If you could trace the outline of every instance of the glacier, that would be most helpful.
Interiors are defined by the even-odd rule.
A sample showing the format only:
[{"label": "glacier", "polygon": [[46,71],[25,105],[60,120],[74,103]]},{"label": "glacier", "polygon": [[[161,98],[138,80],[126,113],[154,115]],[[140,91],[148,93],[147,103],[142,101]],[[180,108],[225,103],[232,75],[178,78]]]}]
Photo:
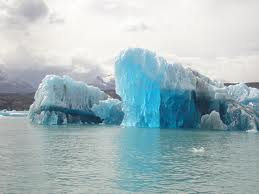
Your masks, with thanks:
[{"label": "glacier", "polygon": [[208,122],[212,122],[212,128],[216,128],[234,130],[253,130],[258,128],[259,124],[258,117],[258,113],[254,107],[247,105],[253,103],[258,102],[258,95],[257,91],[249,88],[250,94],[244,95],[245,89],[241,90],[236,86],[227,87],[221,82],[212,80],[189,68],[185,68],[182,64],[176,63],[170,64],[163,58],[151,51],[139,48],[130,48],[122,51],[116,59],[115,64],[115,73],[116,91],[120,96],[122,100],[122,109],[124,113],[124,117],[122,122],[123,126],[162,128],[200,128],[201,126],[208,126]]},{"label": "glacier", "polygon": [[[104,122],[110,124],[120,124],[121,117],[114,117],[118,110],[118,115],[122,114],[120,103],[115,100],[109,99],[109,96],[102,91],[98,88],[92,86],[88,86],[86,83],[73,80],[73,79],[67,76],[62,77],[54,75],[47,75],[43,80],[35,94],[34,103],[30,107],[29,113],[28,117],[33,123],[47,125],[58,125],[72,123],[84,123],[95,124]],[[107,111],[105,114],[100,114],[100,109]],[[109,118],[110,116],[115,118]]]}]

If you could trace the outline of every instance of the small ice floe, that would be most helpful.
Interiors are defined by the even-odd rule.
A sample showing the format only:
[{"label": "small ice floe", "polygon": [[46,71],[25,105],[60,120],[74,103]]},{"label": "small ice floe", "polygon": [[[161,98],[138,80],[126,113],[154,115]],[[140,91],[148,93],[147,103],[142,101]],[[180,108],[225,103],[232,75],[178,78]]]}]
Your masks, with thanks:
[{"label": "small ice floe", "polygon": [[250,129],[252,130],[248,130],[245,132],[250,133],[257,133],[257,130],[255,129]]},{"label": "small ice floe", "polygon": [[191,152],[196,153],[201,153],[205,152],[205,151],[204,147],[199,147],[201,148],[193,148],[192,147]]},{"label": "small ice floe", "polygon": [[1,111],[0,112],[0,116],[3,117],[10,117],[8,116],[13,117],[26,117],[28,115],[28,111],[11,111],[3,110]]}]

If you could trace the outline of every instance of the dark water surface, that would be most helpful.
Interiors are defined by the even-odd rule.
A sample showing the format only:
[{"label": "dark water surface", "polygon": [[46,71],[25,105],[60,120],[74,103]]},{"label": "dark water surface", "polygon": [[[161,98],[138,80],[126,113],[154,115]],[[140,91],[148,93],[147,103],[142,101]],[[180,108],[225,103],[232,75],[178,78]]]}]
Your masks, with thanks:
[{"label": "dark water surface", "polygon": [[140,129],[102,126],[81,126],[45,127],[32,125],[24,118],[0,117],[0,193],[121,193],[250,193],[259,193],[259,133],[214,131],[153,129]]}]

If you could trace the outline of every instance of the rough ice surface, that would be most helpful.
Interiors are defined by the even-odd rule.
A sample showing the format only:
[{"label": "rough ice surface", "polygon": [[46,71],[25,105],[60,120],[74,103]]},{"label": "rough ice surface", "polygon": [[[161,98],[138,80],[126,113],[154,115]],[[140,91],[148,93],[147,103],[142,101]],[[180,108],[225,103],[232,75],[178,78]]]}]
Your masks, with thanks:
[{"label": "rough ice surface", "polygon": [[[126,126],[145,127],[176,128],[195,128],[200,127],[201,117],[214,111],[218,112],[221,121],[226,125],[228,129],[248,130],[258,127],[258,115],[252,108],[247,106],[229,94],[231,89],[226,88],[223,83],[216,81],[210,79],[193,70],[184,67],[180,64],[169,64],[166,60],[152,52],[144,49],[136,48],[132,48],[122,51],[116,60],[115,65],[116,92],[122,97],[122,108],[125,115],[122,124]],[[214,121],[215,117],[215,113],[209,116],[210,121]]]},{"label": "rough ice surface", "polygon": [[259,128],[259,124],[258,113],[252,108],[248,106],[243,105],[235,101],[234,101],[228,100],[230,101],[221,102],[220,113],[223,122],[227,125],[229,130],[235,130],[237,129],[247,131],[251,130],[254,131],[258,129]]},{"label": "rough ice surface", "polygon": [[240,84],[228,86],[227,91],[230,96],[235,100],[239,102],[244,105],[247,105],[251,107],[257,111],[259,112],[259,90],[255,88],[248,87],[246,84],[242,83]]},{"label": "rough ice surface", "polygon": [[[54,125],[58,124],[77,123],[100,123],[104,121],[99,117],[92,109],[94,105],[98,105],[102,101],[108,99],[108,96],[98,88],[90,86],[82,82],[75,81],[66,75],[62,77],[53,75],[49,75],[44,78],[37,91],[35,95],[35,99],[34,103],[30,106],[29,117],[32,122],[39,124]],[[105,121],[106,120],[110,119],[105,117]]]},{"label": "rough ice surface", "polygon": [[227,129],[227,127],[222,121],[220,117],[220,114],[218,112],[214,111],[213,111],[209,114],[203,115],[201,118],[201,128],[206,129],[214,129],[223,130]]},{"label": "rough ice surface", "polygon": [[256,131],[259,126],[259,113],[258,108],[259,100],[259,93],[257,89],[250,88],[243,84],[225,87],[223,83],[212,80],[195,71],[176,63],[170,64],[164,59],[153,52],[144,49],[134,48],[122,51],[116,60],[115,64],[116,92],[120,95],[122,102],[118,100],[112,99],[98,88],[90,86],[82,82],[77,82],[66,76],[61,77],[53,75],[47,76],[40,85],[35,95],[35,102],[30,106],[29,117],[34,123],[51,125],[73,123],[95,123],[114,124],[118,125],[122,122],[124,126],[159,128],[199,128]]},{"label": "rough ice surface", "polygon": [[95,104],[92,108],[92,110],[95,114],[96,116],[100,117],[103,121],[103,123],[108,124],[120,125],[123,119],[124,113],[122,112],[121,101],[120,101],[116,99],[106,99],[108,100],[100,101],[99,104]]}]

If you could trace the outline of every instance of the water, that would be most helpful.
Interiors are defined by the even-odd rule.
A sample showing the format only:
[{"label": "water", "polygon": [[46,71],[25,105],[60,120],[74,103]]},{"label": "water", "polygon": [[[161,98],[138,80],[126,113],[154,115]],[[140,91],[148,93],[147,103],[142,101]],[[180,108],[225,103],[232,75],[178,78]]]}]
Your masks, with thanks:
[{"label": "water", "polygon": [[46,128],[29,124],[25,118],[0,117],[0,193],[7,193],[133,193],[213,193],[259,193],[259,133],[187,130],[140,129],[100,126],[70,126]]}]

